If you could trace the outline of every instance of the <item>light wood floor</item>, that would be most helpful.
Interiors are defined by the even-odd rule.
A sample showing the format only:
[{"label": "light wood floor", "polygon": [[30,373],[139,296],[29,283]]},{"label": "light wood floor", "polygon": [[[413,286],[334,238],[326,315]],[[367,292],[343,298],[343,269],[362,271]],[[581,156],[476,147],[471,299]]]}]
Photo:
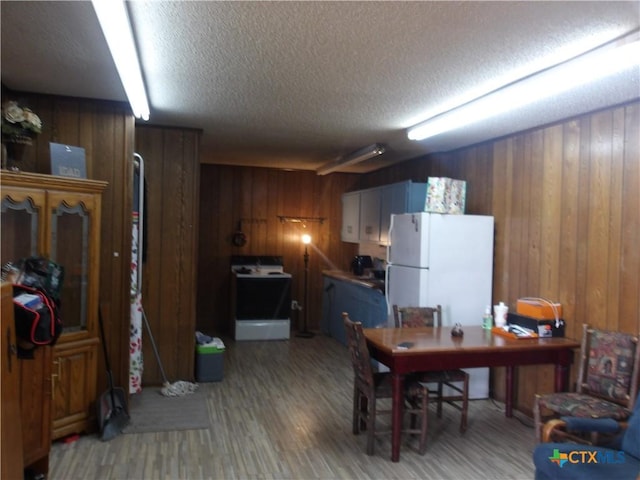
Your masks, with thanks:
[{"label": "light wood floor", "polygon": [[377,439],[375,456],[365,455],[365,435],[354,436],[351,432],[352,374],[347,349],[331,338],[317,336],[311,339],[292,338],[288,341],[256,342],[234,342],[227,339],[223,382],[200,384],[207,392],[211,427],[207,429],[122,435],[104,443],[95,435],[84,436],[72,444],[56,443],[52,447],[49,479],[293,479],[530,479],[534,477],[531,456],[535,438],[528,418],[505,418],[500,404],[485,400],[471,402],[468,431],[463,435],[458,432],[459,412],[446,405],[442,420],[436,417],[435,406],[431,416],[427,452],[423,457],[412,450],[414,439],[403,438],[400,463],[390,462],[390,435]]}]

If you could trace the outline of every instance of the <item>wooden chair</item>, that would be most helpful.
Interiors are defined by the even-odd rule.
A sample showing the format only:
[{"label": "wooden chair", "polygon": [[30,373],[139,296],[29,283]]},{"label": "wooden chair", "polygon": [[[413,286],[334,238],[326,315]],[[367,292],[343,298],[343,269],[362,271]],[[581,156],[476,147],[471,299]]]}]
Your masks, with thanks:
[{"label": "wooden chair", "polygon": [[[636,401],[636,405],[628,422],[618,422],[610,418],[601,418],[565,417],[550,420],[544,424],[542,435],[542,443],[535,448],[533,455],[534,464],[536,468],[535,475],[536,480],[555,480],[580,478],[585,480],[636,479],[640,471],[640,401]],[[609,442],[605,445],[594,445],[589,442],[575,444],[574,437],[567,437],[567,432],[594,432],[609,434]],[[586,458],[586,451],[604,461],[573,461],[563,467],[559,463],[563,458],[567,459],[575,451],[575,458],[580,459]],[[572,439],[570,443],[563,443],[568,438]],[[593,437],[589,433],[584,438]],[[556,464],[551,459],[558,459]]]},{"label": "wooden chair", "polygon": [[[423,384],[436,384],[437,388],[429,391],[429,395],[437,401],[437,415],[441,419],[443,402],[450,404],[461,412],[460,432],[465,433],[467,426],[469,374],[462,369],[444,370],[446,371],[422,372],[411,377]],[[429,327],[442,325],[442,309],[440,305],[433,307],[401,307],[393,305],[394,320],[396,328],[407,327]],[[444,386],[448,387],[458,394],[444,395]]]},{"label": "wooden chair", "polygon": [[[378,414],[390,414],[392,409],[379,409],[378,400],[392,398],[391,374],[387,372],[374,372],[368,350],[361,323],[350,321],[348,313],[344,312],[342,316],[346,332],[347,344],[350,352],[354,374],[354,386],[352,419],[353,425],[353,433],[357,435],[362,429],[367,431],[367,445],[366,452],[369,456],[374,454],[375,435],[388,434],[391,430],[381,431],[376,429],[376,419]],[[403,429],[403,433],[418,434],[419,440],[418,453],[424,454],[426,447],[428,400],[428,390],[418,383],[407,382],[405,389],[405,398],[408,404],[404,411],[410,414],[411,418],[410,428]],[[420,426],[416,427],[417,418],[420,417]]]},{"label": "wooden chair", "polygon": [[[565,416],[588,418],[606,418],[623,421],[630,417],[638,390],[638,379],[640,371],[640,350],[637,336],[618,332],[596,330],[583,325],[580,363],[575,392],[564,392],[541,395],[535,394],[533,410],[535,426],[536,440],[540,441],[544,423],[551,418]],[[571,434],[567,432],[565,436],[571,439]],[[573,437],[577,441],[581,441],[577,437]]]}]

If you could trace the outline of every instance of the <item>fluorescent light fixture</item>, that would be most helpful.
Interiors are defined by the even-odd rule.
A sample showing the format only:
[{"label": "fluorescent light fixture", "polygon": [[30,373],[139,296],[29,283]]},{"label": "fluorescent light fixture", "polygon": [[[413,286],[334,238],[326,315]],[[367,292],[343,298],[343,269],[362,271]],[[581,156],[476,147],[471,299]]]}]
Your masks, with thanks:
[{"label": "fluorescent light fixture", "polygon": [[640,34],[636,31],[631,35],[544,70],[523,78],[450,110],[435,116],[410,128],[407,133],[409,140],[422,140],[493,117],[559,94],[628,69],[640,67]]},{"label": "fluorescent light fixture", "polygon": [[325,175],[347,166],[362,162],[382,154],[385,152],[384,146],[380,144],[372,144],[372,145],[365,147],[334,161],[327,163],[316,170],[318,175]]},{"label": "fluorescent light fixture", "polygon": [[111,53],[130,104],[135,117],[145,120],[149,120],[149,107],[139,61],[127,12],[125,2],[118,0],[92,0],[92,3]]}]

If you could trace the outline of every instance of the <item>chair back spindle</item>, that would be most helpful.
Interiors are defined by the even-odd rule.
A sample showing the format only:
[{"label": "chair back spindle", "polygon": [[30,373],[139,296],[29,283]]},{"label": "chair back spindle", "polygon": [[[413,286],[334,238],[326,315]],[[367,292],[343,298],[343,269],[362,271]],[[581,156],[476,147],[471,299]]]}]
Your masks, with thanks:
[{"label": "chair back spindle", "polygon": [[405,327],[437,327],[442,325],[442,308],[440,304],[435,307],[398,307],[397,305],[393,305],[394,320],[396,328]]},{"label": "chair back spindle", "polygon": [[373,370],[371,364],[370,357],[363,331],[361,322],[354,322],[349,317],[347,312],[342,313],[343,319],[346,329],[347,345],[351,355],[351,359],[356,381],[360,382],[364,385],[371,387],[374,386]]}]

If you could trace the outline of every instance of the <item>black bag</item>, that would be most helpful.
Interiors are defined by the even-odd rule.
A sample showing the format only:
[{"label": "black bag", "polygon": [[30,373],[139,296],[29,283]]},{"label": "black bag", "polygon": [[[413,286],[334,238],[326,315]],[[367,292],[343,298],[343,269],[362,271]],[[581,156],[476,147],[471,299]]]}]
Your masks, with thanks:
[{"label": "black bag", "polygon": [[[24,350],[29,350],[38,346],[49,345],[54,345],[62,332],[63,326],[59,310],[59,301],[53,298],[40,288],[23,285],[13,285],[15,328],[19,346]],[[28,302],[22,300],[28,298]]]},{"label": "black bag", "polygon": [[21,259],[12,267],[17,271],[17,276],[13,281],[14,284],[24,285],[40,289],[55,300],[59,300],[64,277],[64,268],[45,257],[36,256]]}]

